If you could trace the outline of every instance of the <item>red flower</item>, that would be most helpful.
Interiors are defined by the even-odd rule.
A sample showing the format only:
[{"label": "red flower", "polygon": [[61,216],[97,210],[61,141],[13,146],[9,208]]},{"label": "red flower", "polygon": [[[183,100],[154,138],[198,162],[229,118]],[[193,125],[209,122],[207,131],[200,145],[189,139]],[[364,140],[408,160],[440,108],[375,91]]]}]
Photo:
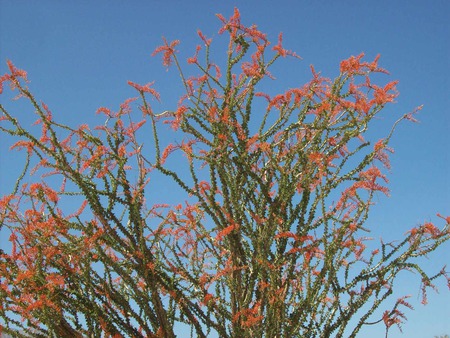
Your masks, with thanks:
[{"label": "red flower", "polygon": [[295,53],[289,50],[283,48],[282,43],[282,33],[279,33],[278,42],[278,44],[273,47],[272,50],[276,51],[280,56],[285,57],[288,55],[293,56],[300,59],[300,56],[299,56]]},{"label": "red flower", "polygon": [[195,54],[194,56],[187,59],[188,64],[194,64],[198,62],[198,54],[201,49],[201,46],[199,45],[197,45]]},{"label": "red flower", "polygon": [[172,61],[172,57],[173,58],[176,51],[174,48],[181,42],[179,40],[175,40],[173,41],[169,44],[165,38],[163,38],[164,44],[163,46],[157,47],[151,55],[151,56],[155,56],[157,54],[162,52],[163,54],[163,65],[167,67],[171,66]]},{"label": "red flower", "polygon": [[392,81],[386,85],[382,88],[375,85],[373,85],[374,91],[375,89],[374,95],[374,99],[376,104],[382,105],[386,103],[391,102],[395,99],[394,98],[398,96],[398,94],[395,87],[398,82],[399,81]]},{"label": "red flower", "polygon": [[232,17],[228,20],[225,19],[221,14],[217,14],[217,16],[223,23],[224,24],[219,31],[219,35],[226,31],[230,31],[231,35],[230,38],[233,39],[236,37],[237,30],[242,28],[240,20],[240,13],[238,9],[234,7],[234,12]]},{"label": "red flower", "polygon": [[146,92],[152,94],[158,101],[160,100],[160,96],[158,92],[152,88],[150,88],[154,83],[154,81],[146,84],[147,85],[142,86],[131,81],[128,81],[128,84],[136,89],[140,92],[142,93]]},{"label": "red flower", "polygon": [[213,39],[207,39],[204,35],[199,29],[197,32],[197,33],[201,39],[202,39],[206,46],[209,46],[212,40]]},{"label": "red flower", "polygon": [[216,236],[216,240],[218,241],[222,241],[224,237],[228,235],[234,230],[238,227],[237,226],[236,224],[232,224],[230,225],[219,232]]},{"label": "red flower", "polygon": [[354,74],[358,74],[360,71],[363,65],[360,61],[364,57],[364,53],[362,53],[357,56],[352,56],[346,60],[341,61],[340,65],[340,69],[341,73],[348,72],[346,73]]}]

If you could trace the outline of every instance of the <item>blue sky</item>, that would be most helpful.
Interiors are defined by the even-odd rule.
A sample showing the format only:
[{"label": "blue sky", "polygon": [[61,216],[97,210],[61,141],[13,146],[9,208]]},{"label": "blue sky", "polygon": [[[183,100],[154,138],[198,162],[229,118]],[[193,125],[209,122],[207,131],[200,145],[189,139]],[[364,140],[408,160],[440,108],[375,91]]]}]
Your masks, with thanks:
[{"label": "blue sky", "polygon": [[[161,37],[180,40],[180,57],[190,57],[199,41],[196,32],[199,28],[209,37],[218,40],[219,21],[214,17],[217,12],[229,17],[236,5],[240,10],[244,23],[254,23],[275,42],[280,30],[284,35],[284,47],[296,51],[303,61],[283,60],[271,71],[277,78],[272,89],[280,91],[309,81],[309,65],[313,64],[325,76],[333,77],[337,75],[340,60],[365,51],[368,61],[379,53],[381,57],[380,64],[392,73],[382,81],[399,80],[397,104],[388,108],[376,123],[374,133],[382,137],[396,118],[423,104],[418,124],[406,123],[400,126],[391,144],[396,151],[393,157],[390,175],[391,198],[380,197],[369,221],[375,236],[382,236],[388,239],[401,238],[408,229],[424,221],[437,221],[435,213],[450,215],[449,145],[450,109],[450,27],[449,23],[450,4],[447,0],[421,1],[253,1],[47,1],[0,1],[0,71],[5,73],[7,59],[28,72],[32,91],[51,108],[55,117],[71,124],[90,123],[98,106],[116,107],[128,97],[135,96],[135,91],[126,84],[128,80],[143,84],[155,80],[155,86],[162,96],[161,110],[174,108],[181,91],[179,77],[175,70],[162,67],[159,57],[151,58],[150,54],[161,42]],[[405,275],[399,286],[404,293],[412,294],[411,302],[417,310],[406,312],[409,320],[403,328],[403,335],[394,329],[389,337],[423,338],[450,332],[450,295],[443,282],[439,283],[441,294],[429,294],[429,306],[420,305],[418,279]],[[15,154],[8,152],[8,140],[0,134],[0,193],[6,193],[13,177],[17,174]],[[435,271],[450,262],[450,244],[446,246],[424,263]],[[382,337],[383,331],[372,327],[363,337]],[[223,55],[218,47],[216,53],[218,61]],[[7,238],[0,238],[1,245]]]}]

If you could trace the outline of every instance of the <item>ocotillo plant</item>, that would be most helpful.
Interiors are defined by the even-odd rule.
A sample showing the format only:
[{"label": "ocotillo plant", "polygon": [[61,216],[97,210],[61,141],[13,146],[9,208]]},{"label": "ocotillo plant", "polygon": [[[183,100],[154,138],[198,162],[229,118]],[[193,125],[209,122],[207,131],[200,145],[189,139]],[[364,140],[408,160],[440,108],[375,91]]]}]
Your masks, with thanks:
[{"label": "ocotillo plant", "polygon": [[[16,141],[11,148],[24,151],[26,162],[13,191],[0,199],[1,236],[9,235],[11,248],[3,248],[0,257],[0,322],[3,332],[28,337],[176,337],[180,327],[190,326],[192,336],[253,337],[355,337],[363,326],[384,323],[387,330],[404,319],[402,306],[410,306],[403,297],[387,308],[399,273],[406,270],[416,272],[425,292],[437,277],[448,278],[444,269],[430,274],[417,261],[448,240],[450,217],[439,216],[445,221],[441,228],[429,223],[414,227],[399,242],[368,242],[367,218],[375,195],[389,193],[384,169],[389,167],[389,142],[398,123],[414,116],[405,113],[380,140],[366,139],[372,120],[397,97],[396,81],[376,85],[373,74],[385,73],[376,60],[365,62],[363,54],[341,61],[337,79],[325,78],[311,66],[312,80],[277,95],[260,91],[263,83],[272,80],[271,65],[297,55],[283,47],[281,33],[275,46],[256,26],[243,26],[238,9],[229,20],[219,15],[222,24],[219,34],[229,36],[225,66],[215,62],[211,50],[212,40],[198,32],[201,43],[186,63],[198,71],[198,76],[185,76],[183,63],[177,56],[178,41],[166,42],[153,53],[162,56],[164,65],[179,70],[185,90],[175,111],[155,112],[151,102],[160,98],[152,83],[142,85],[129,81],[139,97],[126,100],[116,111],[101,106],[96,112],[105,116],[104,124],[72,126],[62,124],[46,104],[37,100],[27,86],[27,73],[8,62],[9,72],[0,78],[0,93],[9,85],[36,115],[34,127],[1,104],[0,130]],[[154,174],[178,186],[179,204],[152,204]],[[172,133],[174,142],[168,145],[161,133]]]}]

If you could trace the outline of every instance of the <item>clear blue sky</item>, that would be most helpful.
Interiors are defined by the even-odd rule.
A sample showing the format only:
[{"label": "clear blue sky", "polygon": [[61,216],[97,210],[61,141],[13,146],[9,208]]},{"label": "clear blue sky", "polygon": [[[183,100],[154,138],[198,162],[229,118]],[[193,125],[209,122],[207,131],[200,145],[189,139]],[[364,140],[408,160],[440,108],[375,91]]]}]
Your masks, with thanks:
[{"label": "clear blue sky", "polygon": [[[162,67],[159,58],[151,58],[150,54],[161,42],[161,37],[181,40],[180,56],[191,56],[197,42],[196,30],[200,29],[208,36],[218,39],[216,12],[229,18],[235,5],[239,8],[246,24],[254,23],[274,41],[281,30],[284,34],[284,46],[295,51],[304,59],[300,62],[288,60],[272,71],[278,79],[274,84],[280,91],[309,81],[309,65],[313,64],[323,75],[333,77],[337,75],[340,60],[364,51],[369,59],[380,53],[382,66],[392,74],[383,80],[399,79],[397,104],[386,110],[374,133],[383,136],[396,118],[422,104],[424,108],[419,116],[420,124],[407,123],[400,126],[392,143],[396,151],[392,158],[392,169],[390,175],[391,198],[380,197],[369,221],[376,237],[382,235],[388,239],[401,238],[408,229],[424,221],[437,221],[436,212],[450,216],[449,150],[450,142],[450,2],[446,0],[422,1],[255,1],[117,1],[12,1],[0,0],[0,71],[5,73],[7,58],[28,72],[32,91],[52,109],[55,118],[74,124],[88,123],[99,106],[117,108],[119,103],[136,94],[125,82],[146,83],[155,80],[162,97],[162,108],[173,108],[181,91],[175,68],[167,71]],[[401,335],[395,328],[389,337],[423,338],[450,332],[450,293],[443,282],[439,283],[441,294],[429,294],[429,306],[420,305],[418,279],[405,275],[399,286],[403,293],[412,294],[411,301],[417,310],[407,312],[408,320]],[[0,194],[5,192],[17,170],[14,155],[7,152],[6,138],[0,135]],[[450,262],[450,245],[448,244],[424,263],[434,271]],[[371,338],[383,337],[383,330],[372,328],[360,336]],[[1,245],[7,238],[0,238]]]}]

